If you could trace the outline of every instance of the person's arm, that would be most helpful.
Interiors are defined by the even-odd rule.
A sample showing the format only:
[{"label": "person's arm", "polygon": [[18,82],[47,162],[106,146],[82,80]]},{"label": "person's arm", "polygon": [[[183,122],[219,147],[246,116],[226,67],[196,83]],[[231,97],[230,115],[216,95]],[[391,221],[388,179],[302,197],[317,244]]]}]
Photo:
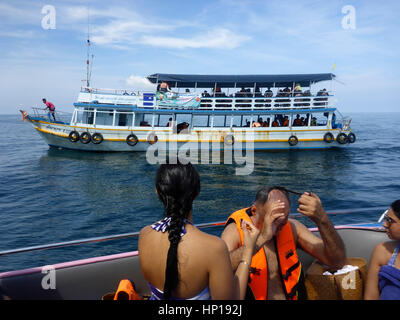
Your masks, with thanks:
[{"label": "person's arm", "polygon": [[[281,201],[277,201],[269,203],[267,209],[262,226],[262,229],[255,243],[253,255],[259,251],[268,241],[272,239],[277,228],[278,228],[284,217],[283,211],[285,206]],[[226,242],[230,255],[232,267],[233,270],[236,270],[242,257],[244,248],[241,244],[240,236],[236,227],[236,224],[233,222],[226,227],[220,237]]]},{"label": "person's arm", "polygon": [[371,256],[369,263],[366,284],[364,294],[364,300],[378,300],[380,295],[378,284],[378,274],[381,266],[385,264],[385,251],[384,244],[382,243],[377,245],[374,250]]},{"label": "person's arm", "polygon": [[323,263],[332,268],[340,269],[346,264],[346,256],[344,243],[331,222],[322,206],[321,201],[317,195],[313,193],[305,193],[300,198],[298,202],[299,204],[297,211],[309,218],[317,225],[321,238],[319,238],[311,233],[304,225],[297,221],[291,221],[294,226],[297,238],[298,245],[305,251]]},{"label": "person's arm", "polygon": [[211,251],[210,261],[212,261],[212,266],[210,269],[210,274],[209,283],[210,293],[213,300],[230,299],[237,299],[244,300],[247,288],[249,272],[255,244],[259,231],[251,222],[243,221],[242,226],[244,234],[244,244],[241,249],[242,255],[240,259],[235,273],[233,275],[229,253],[226,245],[224,241],[220,241],[217,245],[216,249]]}]

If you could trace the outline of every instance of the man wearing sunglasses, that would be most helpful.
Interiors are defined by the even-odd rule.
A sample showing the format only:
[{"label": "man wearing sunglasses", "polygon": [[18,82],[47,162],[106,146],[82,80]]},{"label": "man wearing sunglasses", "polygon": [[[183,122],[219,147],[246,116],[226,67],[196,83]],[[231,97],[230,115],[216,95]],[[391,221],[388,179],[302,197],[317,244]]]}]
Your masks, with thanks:
[{"label": "man wearing sunglasses", "polygon": [[392,241],[381,243],[376,246],[371,256],[368,270],[367,281],[364,296],[365,299],[370,300],[400,300],[400,255],[398,254],[400,250],[400,200],[396,200],[391,204],[390,208],[385,212],[383,226],[386,230],[388,236]]},{"label": "man wearing sunglasses", "polygon": [[[296,248],[300,248],[329,267],[339,269],[345,264],[346,260],[345,248],[342,240],[334,228],[323,208],[321,201],[316,194],[309,192],[301,194],[278,186],[270,188],[262,188],[257,192],[254,204],[250,207],[236,211],[229,217],[221,237],[226,243],[230,252],[232,267],[235,271],[241,262],[240,258],[243,247],[243,236],[238,228],[242,219],[250,221],[261,231],[258,238],[250,269],[249,289],[246,298],[250,299],[265,300],[276,299],[282,300],[286,299],[291,300],[304,299],[306,295],[304,285],[302,267],[297,255]],[[310,219],[317,225],[321,238],[313,234],[300,222],[289,218],[290,204],[289,192],[300,195],[297,211]]]}]

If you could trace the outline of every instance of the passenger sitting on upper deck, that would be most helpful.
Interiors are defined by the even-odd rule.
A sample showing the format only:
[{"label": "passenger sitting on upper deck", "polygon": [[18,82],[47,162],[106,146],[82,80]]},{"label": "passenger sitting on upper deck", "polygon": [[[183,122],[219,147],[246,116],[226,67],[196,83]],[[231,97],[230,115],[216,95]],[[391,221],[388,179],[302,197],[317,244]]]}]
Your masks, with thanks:
[{"label": "passenger sitting on upper deck", "polygon": [[279,122],[276,116],[275,115],[274,121],[272,123],[272,127],[279,127]]},{"label": "passenger sitting on upper deck", "polygon": [[303,96],[308,97],[312,96],[311,95],[311,94],[310,90],[306,90],[305,92],[304,90]]},{"label": "passenger sitting on upper deck", "polygon": [[325,88],[323,89],[318,91],[317,96],[329,96],[329,94]]},{"label": "passenger sitting on upper deck", "polygon": [[171,91],[169,84],[167,82],[163,81],[160,85],[159,91],[163,92],[167,92]]},{"label": "passenger sitting on upper deck", "polygon": [[278,91],[276,97],[284,97],[285,95],[285,94],[282,89],[278,89],[280,90]]},{"label": "passenger sitting on upper deck", "polygon": [[250,121],[247,120],[246,123],[245,127],[250,127]]},{"label": "passenger sitting on upper deck", "polygon": [[286,87],[283,91],[284,95],[284,97],[289,97],[290,96],[291,90],[288,88],[290,87]]},{"label": "passenger sitting on upper deck", "polygon": [[225,93],[221,92],[221,88],[217,86],[215,89],[215,92],[213,89],[213,96],[216,97],[224,97],[226,96]]},{"label": "passenger sitting on upper deck", "polygon": [[256,97],[261,97],[262,95],[260,91],[260,89],[257,85],[255,88],[254,95]]},{"label": "passenger sitting on upper deck", "polygon": [[300,84],[297,84],[294,89],[294,96],[302,96],[302,86],[301,88]]},{"label": "passenger sitting on upper deck", "polygon": [[190,93],[190,89],[186,88],[185,93]]},{"label": "passenger sitting on upper deck", "polygon": [[265,92],[264,96],[267,97],[273,97],[273,93],[271,89],[270,88],[269,86],[268,88]]},{"label": "passenger sitting on upper deck", "polygon": [[300,118],[300,116],[301,115],[297,114],[296,118],[293,122],[293,125],[291,126],[302,126],[302,122]]},{"label": "passenger sitting on upper deck", "polygon": [[203,97],[211,97],[211,96],[205,89],[204,92],[202,94]]}]

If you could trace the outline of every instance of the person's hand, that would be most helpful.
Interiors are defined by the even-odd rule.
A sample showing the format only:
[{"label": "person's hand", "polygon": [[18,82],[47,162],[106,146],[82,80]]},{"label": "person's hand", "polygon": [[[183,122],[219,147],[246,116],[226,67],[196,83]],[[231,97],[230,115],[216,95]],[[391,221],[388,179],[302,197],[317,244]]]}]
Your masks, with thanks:
[{"label": "person's hand", "polygon": [[264,243],[264,244],[273,238],[280,226],[285,222],[286,218],[285,210],[286,206],[284,202],[280,200],[273,201],[269,200],[268,201],[265,207],[266,213],[265,213],[263,225],[261,233],[261,237]]},{"label": "person's hand", "polygon": [[308,217],[315,222],[317,222],[326,214],[322,206],[321,200],[320,199],[316,194],[308,192],[306,192],[299,198],[298,202],[299,206],[297,210],[300,213]]},{"label": "person's hand", "polygon": [[251,254],[253,254],[255,247],[256,242],[258,237],[260,233],[260,231],[252,222],[244,220],[241,221],[241,226],[243,233],[243,244],[245,248],[251,250]]}]

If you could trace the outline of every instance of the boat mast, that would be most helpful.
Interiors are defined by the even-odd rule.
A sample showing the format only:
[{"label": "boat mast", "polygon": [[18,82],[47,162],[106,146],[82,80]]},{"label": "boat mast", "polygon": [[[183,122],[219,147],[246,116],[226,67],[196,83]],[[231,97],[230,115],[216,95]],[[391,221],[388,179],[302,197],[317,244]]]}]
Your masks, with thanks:
[{"label": "boat mast", "polygon": [[86,76],[86,86],[89,87],[90,87],[90,82],[91,74],[93,59],[94,55],[92,55],[92,62],[91,64],[89,59],[90,53],[90,45],[91,47],[90,38],[90,24],[89,5],[88,7],[88,18],[87,37],[87,50],[86,71],[87,75]]}]

